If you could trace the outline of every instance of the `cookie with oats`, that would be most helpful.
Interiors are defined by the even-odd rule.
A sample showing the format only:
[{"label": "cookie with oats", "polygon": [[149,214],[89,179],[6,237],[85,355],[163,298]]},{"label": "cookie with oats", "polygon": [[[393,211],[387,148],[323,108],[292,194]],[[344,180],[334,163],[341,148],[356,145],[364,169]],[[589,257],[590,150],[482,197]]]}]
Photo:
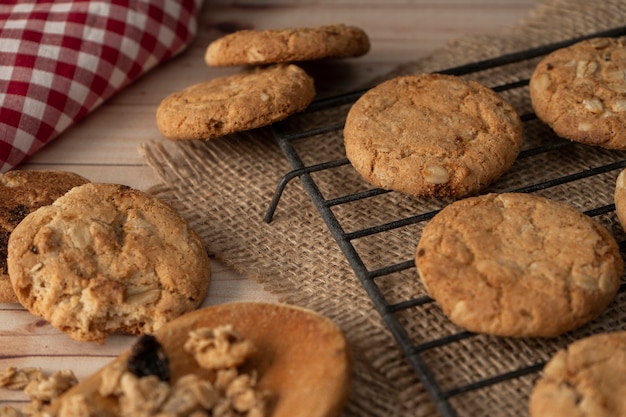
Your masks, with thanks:
[{"label": "cookie with oats", "polygon": [[470,331],[508,337],[553,337],[581,326],[598,316],[613,299],[618,290],[624,265],[615,239],[602,225],[570,206],[546,198],[520,193],[487,194],[459,200],[447,206],[433,217],[425,227],[417,247],[415,261],[418,272],[428,292],[452,322]]},{"label": "cookie with oats", "polygon": [[531,102],[537,116],[551,127],[559,136],[581,143],[612,149],[626,149],[626,61],[626,37],[618,38],[608,38],[602,37],[589,39],[555,51],[543,58],[536,67],[530,79],[530,92]]},{"label": "cookie with oats", "polygon": [[495,92],[481,84],[450,75],[432,74],[418,74],[399,77],[386,81],[371,89],[356,101],[348,113],[344,130],[344,139],[346,155],[355,169],[362,177],[375,186],[417,196],[462,196],[482,189],[497,179],[513,165],[522,144],[522,125],[516,110]]},{"label": "cookie with oats", "polygon": [[156,116],[157,126],[163,135],[172,140],[208,139],[223,136],[227,134],[262,127],[281,120],[292,114],[302,111],[310,104],[315,95],[314,80],[302,69],[295,65],[276,65],[269,67],[256,69],[246,72],[217,78],[188,87],[165,98],[158,107]]},{"label": "cookie with oats", "polygon": [[86,178],[71,172],[52,170],[13,170],[0,175],[0,303],[14,303],[18,301],[14,293],[9,278],[7,267],[7,249],[9,237],[13,230],[25,216],[43,206],[51,204],[58,198],[74,187],[89,182]]},{"label": "cookie with oats", "polygon": [[283,63],[316,60],[328,58],[344,58],[361,56],[367,53],[370,48],[369,38],[364,30],[358,27],[337,24],[310,28],[294,28],[259,30],[241,30],[222,37],[209,44],[205,54],[205,62],[210,66],[262,65],[276,63]]},{"label": "cookie with oats", "polygon": [[621,171],[616,180],[615,188],[614,193],[614,201],[616,214],[620,223],[625,230],[626,228],[626,170]]},{"label": "cookie with oats", "polygon": [[531,394],[529,404],[530,416],[535,417],[568,416],[606,417],[621,417],[626,415],[626,353],[626,332],[613,332],[589,336],[572,343],[564,349],[558,351],[544,367],[542,376],[536,383]]},{"label": "cookie with oats", "polygon": [[10,279],[17,298],[30,312],[42,317],[75,340],[103,342],[108,334],[119,331],[133,334],[152,333],[170,320],[194,309],[204,300],[210,281],[210,260],[198,236],[183,217],[170,206],[143,192],[122,185],[90,183],[72,189],[51,205],[42,207],[25,217],[10,235],[8,247],[8,266]]}]

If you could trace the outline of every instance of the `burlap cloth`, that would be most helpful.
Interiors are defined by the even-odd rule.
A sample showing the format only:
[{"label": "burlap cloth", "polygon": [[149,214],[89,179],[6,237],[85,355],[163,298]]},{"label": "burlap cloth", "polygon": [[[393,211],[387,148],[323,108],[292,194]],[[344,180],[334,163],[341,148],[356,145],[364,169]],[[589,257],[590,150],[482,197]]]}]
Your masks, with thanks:
[{"label": "burlap cloth", "polygon": [[[284,301],[313,309],[335,320],[346,334],[354,359],[354,380],[345,416],[437,416],[435,407],[390,334],[298,180],[292,181],[287,187],[271,224],[262,221],[279,179],[292,169],[273,139],[263,130],[246,135],[235,135],[217,140],[175,143],[160,140],[141,146],[146,160],[162,178],[163,184],[151,190],[159,197],[171,202],[190,220],[211,253],[247,277],[257,280]],[[427,59],[408,63],[389,75],[441,70],[453,66],[622,25],[626,20],[626,1],[547,0],[514,28],[505,32],[456,40]],[[620,294],[604,314],[591,324],[570,334],[552,340],[518,340],[480,336],[424,352],[423,357],[443,390],[547,360],[556,349],[590,333],[625,328],[626,307]],[[625,153],[574,145],[519,159],[511,171],[491,187],[490,191],[511,190],[559,176],[626,159]],[[453,397],[451,401],[459,415],[484,416],[526,416],[528,396],[538,372]],[[446,201],[417,199],[391,193],[335,209],[346,232],[441,207]],[[413,258],[421,225],[399,229],[354,243],[370,269]],[[613,184],[619,170],[612,171],[536,192],[585,210],[612,203]],[[459,331],[444,318],[435,305],[405,310],[398,315],[414,343],[419,343]],[[413,268],[376,281],[390,303],[425,294]],[[344,157],[340,131],[298,143],[307,164]],[[324,195],[330,198],[368,187],[347,167],[318,174],[316,178]],[[490,86],[528,77],[536,60],[470,76]],[[526,150],[540,143],[562,144],[541,122],[526,122]],[[319,125],[342,118],[347,108],[312,113],[289,124],[297,128]],[[505,95],[524,114],[530,111],[527,89],[521,88]],[[625,238],[613,212],[597,217],[620,240]]]}]

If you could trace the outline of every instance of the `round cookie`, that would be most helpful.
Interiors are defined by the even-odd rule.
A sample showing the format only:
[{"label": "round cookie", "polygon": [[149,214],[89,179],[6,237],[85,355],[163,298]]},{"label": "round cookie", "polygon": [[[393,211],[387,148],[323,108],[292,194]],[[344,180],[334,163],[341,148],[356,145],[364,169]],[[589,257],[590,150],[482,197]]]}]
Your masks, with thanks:
[{"label": "round cookie", "polygon": [[626,229],[626,170],[622,170],[616,179],[616,183],[614,193],[614,202],[617,216],[622,228]]},{"label": "round cookie", "polygon": [[51,204],[58,198],[74,187],[89,182],[86,178],[71,172],[51,170],[13,170],[0,175],[0,303],[16,303],[17,299],[12,288],[7,269],[7,247],[10,234],[23,218],[30,213],[43,206]]},{"label": "round cookie", "polygon": [[489,88],[475,82],[467,81],[459,77],[437,74],[419,74],[399,77],[386,81],[371,89],[356,101],[348,113],[344,130],[345,151],[350,162],[363,178],[375,186],[417,196],[461,196],[480,190],[494,181],[510,168],[518,155],[522,142],[522,124],[514,108]]},{"label": "round cookie", "polygon": [[530,94],[532,105],[538,118],[548,124],[559,136],[578,142],[610,149],[626,149],[626,38],[593,38],[553,52],[540,61],[530,79]]},{"label": "round cookie", "polygon": [[613,299],[619,287],[623,264],[617,243],[607,230],[589,217],[569,206],[546,198],[520,193],[487,194],[459,200],[447,206],[433,217],[425,227],[416,250],[415,261],[418,273],[428,292],[452,322],[472,332],[514,337],[553,337],[581,326],[599,315]]},{"label": "round cookie", "polygon": [[210,66],[258,65],[304,61],[328,58],[338,58],[357,57],[366,54],[370,48],[369,38],[363,30],[357,27],[338,24],[311,28],[297,28],[262,30],[241,30],[215,40],[208,47],[205,54],[205,62]]},{"label": "round cookie", "polygon": [[157,126],[163,135],[172,140],[210,139],[231,133],[265,126],[305,109],[311,102],[315,95],[314,81],[305,71],[294,65],[276,65],[265,68],[258,68],[249,72],[216,78],[209,81],[193,85],[179,92],[174,93],[165,98],[158,107],[156,116]]},{"label": "round cookie", "polygon": [[565,349],[558,351],[544,368],[542,376],[536,384],[531,394],[529,403],[530,415],[536,417],[582,416],[589,417],[622,417],[626,415],[626,348],[626,332],[615,332],[611,333],[594,335],[574,342]]},{"label": "round cookie", "polygon": [[172,319],[196,308],[205,298],[210,280],[210,261],[198,236],[175,210],[150,195],[123,185],[90,183],[74,188],[49,206],[45,206],[28,215],[14,230],[9,239],[8,254],[9,276],[18,300],[31,312],[42,317],[75,340],[103,342],[108,334],[118,331],[134,334],[151,333]]}]

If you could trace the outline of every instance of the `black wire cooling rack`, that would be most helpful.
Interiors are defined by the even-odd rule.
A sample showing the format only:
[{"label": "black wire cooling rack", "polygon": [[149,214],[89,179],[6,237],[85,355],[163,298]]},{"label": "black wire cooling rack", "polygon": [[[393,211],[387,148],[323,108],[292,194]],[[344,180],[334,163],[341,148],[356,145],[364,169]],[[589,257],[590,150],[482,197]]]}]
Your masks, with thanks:
[{"label": "black wire cooling rack", "polygon": [[[511,367],[493,371],[486,377],[463,379],[449,383],[439,374],[445,372],[435,363],[437,356],[430,353],[438,349],[447,349],[446,355],[454,355],[456,344],[479,336],[460,329],[443,335],[437,332],[428,340],[415,341],[399,314],[421,308],[432,308],[433,300],[426,295],[390,301],[378,282],[384,277],[415,268],[413,258],[401,259],[379,267],[370,268],[353,242],[363,238],[375,238],[389,231],[427,222],[439,209],[416,207],[416,213],[382,224],[369,225],[359,230],[345,231],[341,221],[335,213],[337,207],[367,200],[390,192],[372,187],[331,198],[325,197],[318,173],[328,171],[331,176],[338,167],[351,167],[345,157],[314,163],[303,162],[316,159],[302,152],[316,152],[317,146],[299,147],[295,145],[305,141],[319,141],[327,136],[340,137],[346,114],[337,119],[316,127],[292,130],[283,121],[272,127],[275,138],[293,169],[281,179],[266,214],[265,221],[271,222],[286,185],[295,178],[299,179],[372,302],[442,416],[452,417],[461,415],[468,400],[455,400],[493,386],[526,377],[526,385],[522,384],[520,398],[527,398],[528,389],[555,349],[571,342],[571,338],[547,347],[542,341],[516,342],[497,346],[511,350],[510,357],[523,356],[523,349],[546,349],[546,353],[534,362],[518,364],[515,360]],[[536,192],[566,186],[577,187],[579,181],[609,174],[608,186],[598,192],[612,195],[612,181],[618,171],[626,167],[626,153],[613,152],[609,161],[597,166],[586,166],[584,153],[581,158],[580,170],[556,177],[542,176],[521,187],[499,191]],[[599,36],[614,37],[626,35],[626,26],[562,41],[543,46],[439,71],[441,73],[463,76],[539,58],[552,51],[586,39]],[[551,153],[550,159],[558,158],[558,152],[572,152],[570,148],[579,145],[554,137],[522,150],[518,159],[528,159]],[[362,90],[318,100],[311,104],[305,114],[341,107],[347,108],[367,90]],[[615,207],[612,202],[599,199],[598,206],[582,209],[587,215],[599,218],[613,216]],[[527,87],[528,78],[511,81],[491,88],[501,93]],[[626,323],[621,321],[597,326],[601,331],[624,328]],[[520,115],[524,124],[541,124],[532,112]],[[490,410],[488,405],[481,406],[485,415],[500,415],[499,410]],[[626,249],[624,234],[617,239],[622,249]],[[616,226],[613,234],[619,234],[623,231]],[[623,283],[619,295],[626,293]],[[616,220],[608,220],[616,225]],[[534,128],[524,129],[532,132]]]}]

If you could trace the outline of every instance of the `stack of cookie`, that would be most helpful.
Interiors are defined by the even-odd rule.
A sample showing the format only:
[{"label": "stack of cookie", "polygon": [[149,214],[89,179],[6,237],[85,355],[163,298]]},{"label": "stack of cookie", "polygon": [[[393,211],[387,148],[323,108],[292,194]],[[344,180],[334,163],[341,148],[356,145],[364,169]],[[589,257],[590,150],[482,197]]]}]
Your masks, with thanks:
[{"label": "stack of cookie", "polygon": [[218,39],[208,46],[205,57],[208,66],[253,66],[250,70],[243,73],[217,78],[194,85],[166,97],[158,106],[156,118],[158,128],[163,135],[172,140],[188,140],[209,139],[233,133],[262,127],[281,120],[306,108],[316,95],[314,80],[296,62],[334,58],[358,57],[368,52],[370,47],[368,36],[361,28],[343,25],[330,25],[312,28],[264,30],[242,30]]},{"label": "stack of cookie", "polygon": [[104,342],[108,334],[119,331],[132,334],[151,333],[169,321],[198,307],[206,296],[210,281],[210,260],[198,236],[181,215],[168,205],[145,193],[122,185],[93,183],[73,173],[56,171],[15,171],[0,175],[0,183],[3,263],[0,279],[0,302],[19,302],[31,312],[42,317],[75,340]]}]

